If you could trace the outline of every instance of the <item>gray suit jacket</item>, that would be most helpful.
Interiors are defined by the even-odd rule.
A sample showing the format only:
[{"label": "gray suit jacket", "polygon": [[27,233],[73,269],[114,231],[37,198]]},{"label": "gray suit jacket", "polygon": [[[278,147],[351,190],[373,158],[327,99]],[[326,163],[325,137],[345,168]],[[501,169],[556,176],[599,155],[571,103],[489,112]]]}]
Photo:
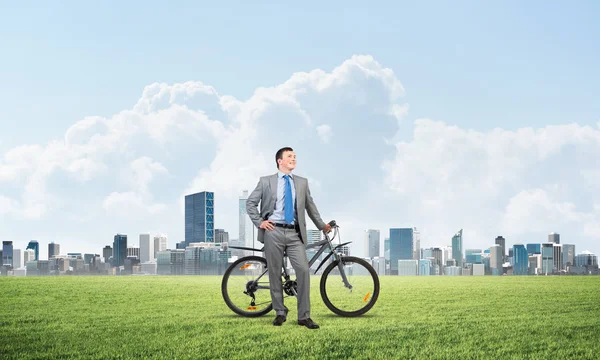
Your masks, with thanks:
[{"label": "gray suit jacket", "polygon": [[[258,228],[263,221],[267,220],[269,216],[273,213],[275,209],[277,190],[277,173],[272,175],[261,177],[256,187],[246,201],[246,210],[254,225]],[[294,174],[293,177],[296,196],[296,206],[295,210],[296,216],[300,230],[300,237],[306,246],[307,239],[305,211],[319,230],[322,230],[326,225],[322,219],[312,198],[308,185],[308,180],[300,176]],[[259,228],[257,238],[259,242],[264,243],[264,236],[265,230]],[[260,201],[260,213],[257,209]]]}]

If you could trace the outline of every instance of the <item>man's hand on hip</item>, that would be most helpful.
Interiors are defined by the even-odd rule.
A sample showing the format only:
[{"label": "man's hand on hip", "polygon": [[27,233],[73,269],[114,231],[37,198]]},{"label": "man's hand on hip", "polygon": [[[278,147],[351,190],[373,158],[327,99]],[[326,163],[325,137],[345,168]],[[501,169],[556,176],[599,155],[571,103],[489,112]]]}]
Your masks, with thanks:
[{"label": "man's hand on hip", "polygon": [[259,228],[264,229],[267,231],[271,231],[275,229],[274,228],[273,221],[269,220],[265,220],[260,224]]}]

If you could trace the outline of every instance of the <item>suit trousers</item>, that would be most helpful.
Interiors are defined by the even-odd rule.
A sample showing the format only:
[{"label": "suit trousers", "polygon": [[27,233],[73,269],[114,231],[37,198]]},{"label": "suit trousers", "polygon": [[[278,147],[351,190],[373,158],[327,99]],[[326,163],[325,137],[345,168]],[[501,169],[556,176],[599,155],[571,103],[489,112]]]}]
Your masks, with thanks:
[{"label": "suit trousers", "polygon": [[287,316],[288,309],[285,307],[283,299],[282,272],[284,251],[285,249],[291,264],[295,271],[297,284],[297,292],[298,320],[303,320],[310,317],[310,272],[306,252],[306,248],[299,235],[295,229],[291,229],[276,227],[271,231],[265,231],[264,242],[269,278],[271,298],[276,315],[282,315]]}]

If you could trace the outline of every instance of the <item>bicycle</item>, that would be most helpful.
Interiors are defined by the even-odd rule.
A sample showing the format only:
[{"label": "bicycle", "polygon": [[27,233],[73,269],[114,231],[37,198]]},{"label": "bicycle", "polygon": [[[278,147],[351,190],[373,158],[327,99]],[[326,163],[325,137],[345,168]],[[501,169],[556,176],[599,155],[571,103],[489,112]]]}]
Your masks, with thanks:
[{"label": "bicycle", "polygon": [[[352,242],[341,243],[341,235],[338,246],[332,243],[339,234],[339,227],[333,219],[330,223],[334,233],[331,239],[326,232],[324,240],[307,245],[305,249],[319,248],[309,261],[309,268],[316,262],[318,258],[327,249],[331,250],[314,271],[315,275],[331,257],[331,262],[324,268],[320,281],[320,292],[322,299],[329,310],[338,315],[346,317],[354,317],[362,315],[369,311],[375,304],[378,298],[380,290],[379,278],[373,267],[363,259],[342,254],[336,251]],[[221,286],[222,295],[227,306],[237,314],[247,317],[257,317],[265,315],[272,310],[267,263],[265,257],[252,255],[240,258],[231,264],[223,275]],[[282,278],[284,298],[297,295],[297,281],[292,280],[285,266],[287,262],[287,255],[284,251],[284,265],[282,269]],[[230,246],[230,248],[263,252],[265,247],[258,249],[243,247]]]}]

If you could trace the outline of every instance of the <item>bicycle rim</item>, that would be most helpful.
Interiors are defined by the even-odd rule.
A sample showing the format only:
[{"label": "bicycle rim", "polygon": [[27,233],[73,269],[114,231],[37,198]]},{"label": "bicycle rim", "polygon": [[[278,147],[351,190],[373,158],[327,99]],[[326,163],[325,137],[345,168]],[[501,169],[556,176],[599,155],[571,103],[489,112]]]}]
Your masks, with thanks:
[{"label": "bicycle rim", "polygon": [[228,268],[223,277],[221,289],[223,298],[230,309],[240,315],[248,317],[256,317],[264,315],[272,310],[272,305],[269,287],[268,273],[265,273],[267,264],[264,258],[257,256],[251,256],[238,259]]},{"label": "bicycle rim", "polygon": [[378,299],[380,288],[378,276],[372,266],[362,259],[348,256],[342,258],[342,262],[344,271],[351,288],[346,287],[338,267],[338,261],[335,261],[328,265],[321,278],[320,289],[323,300],[326,306],[333,312],[339,315],[350,317],[362,315],[371,309]]}]

